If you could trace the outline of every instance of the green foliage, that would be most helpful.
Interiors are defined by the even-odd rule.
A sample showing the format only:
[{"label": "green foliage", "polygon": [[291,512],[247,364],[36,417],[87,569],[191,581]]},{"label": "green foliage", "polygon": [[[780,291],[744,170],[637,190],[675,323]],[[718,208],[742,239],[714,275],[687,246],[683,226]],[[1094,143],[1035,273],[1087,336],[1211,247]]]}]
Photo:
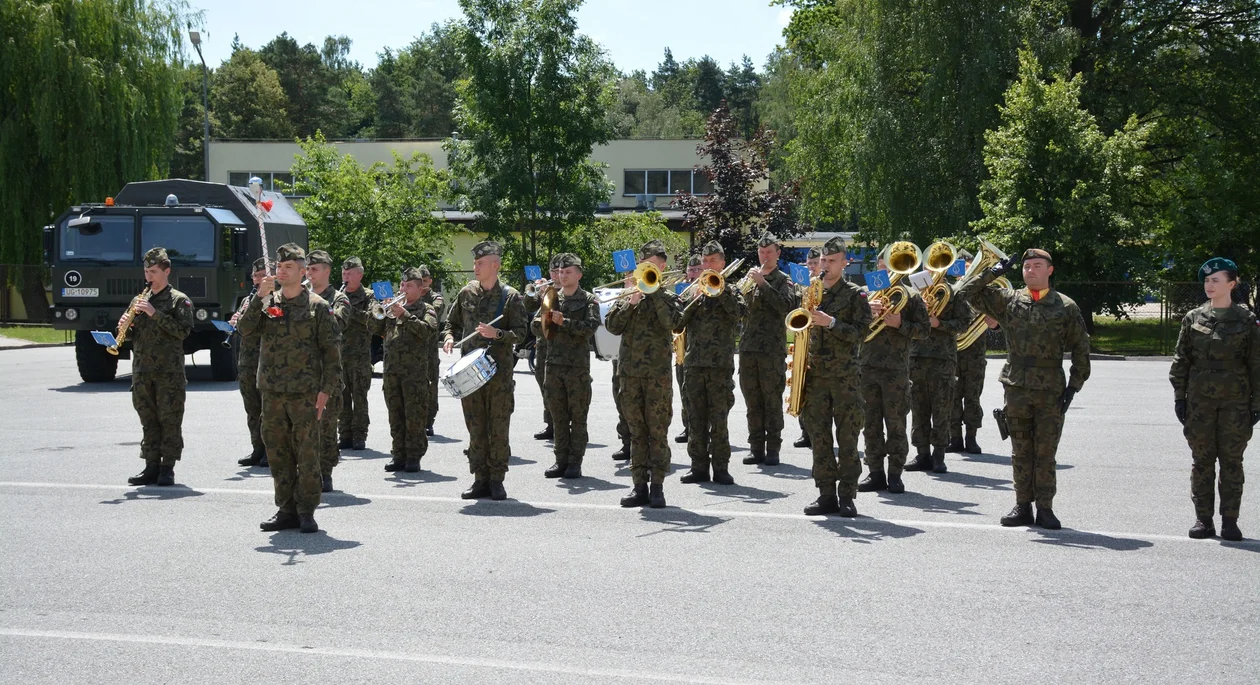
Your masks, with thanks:
[{"label": "green foliage", "polygon": [[232,56],[217,69],[211,85],[210,96],[211,107],[220,125],[212,130],[212,136],[231,139],[264,139],[287,138],[292,137],[292,125],[288,116],[289,102],[276,71],[263,62],[255,51],[243,47],[233,52]]},{"label": "green foliage", "polygon": [[100,199],[117,192],[128,181],[163,177],[170,160],[172,142],[182,103],[179,91],[182,74],[181,30],[191,18],[183,3],[161,1],[140,3],[129,0],[3,0],[0,9],[0,263],[37,263],[40,259],[41,227],[72,203]]},{"label": "green foliage", "polygon": [[372,129],[367,133],[380,138],[436,138],[449,136],[455,127],[453,111],[456,99],[456,83],[466,75],[460,50],[458,26],[454,21],[433,25],[429,33],[421,35],[406,48],[396,51],[387,49],[369,79],[374,93],[377,110]]},{"label": "green foliage", "polygon": [[[170,168],[170,177],[197,180],[204,180],[205,166],[203,142],[204,134],[203,67],[199,64],[187,64],[181,71],[181,90],[183,98],[183,104],[179,116]],[[217,130],[219,123],[211,111],[211,132]]]},{"label": "green foliage", "polygon": [[608,111],[609,123],[616,138],[657,138],[662,139],[696,137],[702,136],[704,131],[704,116],[698,111],[689,109],[681,110],[675,106],[668,105],[663,94],[649,87],[646,75],[640,70],[616,80],[615,99]]},{"label": "green foliage", "polygon": [[617,136],[635,138],[666,138],[695,137],[703,135],[706,118],[725,101],[736,121],[738,129],[745,138],[753,138],[760,123],[756,103],[762,87],[762,79],[746,55],[739,64],[732,63],[726,72],[708,55],[681,63],[674,59],[672,51],[666,48],[663,60],[650,77],[641,71],[621,76],[617,81],[617,97],[610,110],[610,120]]},{"label": "green foliage", "polygon": [[669,229],[663,216],[658,212],[617,213],[600,219],[584,230],[589,235],[587,251],[581,255],[584,263],[583,285],[591,287],[613,281],[617,278],[611,255],[615,250],[636,249],[651,240],[660,240],[665,244],[667,253],[679,257],[686,254],[687,236]]},{"label": "green foliage", "polygon": [[285,31],[258,51],[259,58],[276,73],[287,99],[289,118],[296,136],[307,137],[322,129],[335,138],[353,133],[357,119],[350,106],[347,79],[353,80],[363,77],[359,65],[348,60],[350,40],[343,36],[326,38],[322,49],[310,43],[300,47]]},{"label": "green foliage", "polygon": [[291,171],[296,181],[292,191],[307,196],[296,207],[308,225],[310,247],[326,249],[337,263],[351,256],[358,256],[363,262],[367,281],[385,280],[396,283],[403,267],[425,264],[434,274],[435,280],[441,281],[454,267],[447,257],[454,249],[450,228],[436,215],[437,199],[448,184],[445,173],[434,170],[431,159],[419,152],[406,159],[395,152],[392,164],[376,163],[366,169],[350,155],[341,155],[318,131],[315,136],[300,142],[302,153],[296,159]]}]

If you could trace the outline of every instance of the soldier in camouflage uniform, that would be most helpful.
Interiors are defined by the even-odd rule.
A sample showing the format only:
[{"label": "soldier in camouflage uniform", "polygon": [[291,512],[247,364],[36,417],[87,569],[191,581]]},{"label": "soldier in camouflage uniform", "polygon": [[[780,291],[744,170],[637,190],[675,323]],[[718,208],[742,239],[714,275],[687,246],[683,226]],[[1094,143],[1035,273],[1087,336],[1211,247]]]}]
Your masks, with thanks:
[{"label": "soldier in camouflage uniform", "polygon": [[[262,400],[257,385],[257,373],[259,349],[259,341],[257,336],[245,336],[237,330],[238,358],[238,384],[247,416],[247,424],[253,449],[250,455],[237,461],[240,466],[268,466],[265,447],[262,439],[261,426]],[[259,258],[253,263],[251,276],[254,288],[250,298],[257,297],[260,284],[267,273],[265,258]],[[229,323],[234,327],[238,326],[242,311],[233,314]]]},{"label": "soldier in camouflage uniform", "polygon": [[[674,292],[683,293],[699,276],[703,272],[702,261],[699,255],[690,255],[687,260],[684,277],[675,287],[679,288]],[[686,353],[685,348],[685,336],[684,334],[682,360],[680,360],[675,347],[674,367],[676,380],[680,397],[685,397],[684,384],[684,365]],[[681,419],[683,430],[673,438],[675,442],[685,444],[689,439],[689,418],[688,403],[684,400],[681,404]],[[682,334],[675,333],[674,345],[678,345],[677,337]]]},{"label": "soldier in camouflage uniform", "polygon": [[[151,294],[147,301],[137,302],[131,322],[132,360],[132,400],[142,426],[141,456],[145,461],[145,470],[128,480],[130,485],[174,485],[174,463],[181,459],[183,446],[182,429],[186,388],[183,342],[193,327],[192,303],[187,296],[170,286],[171,263],[165,248],[155,247],[144,254],[144,276]],[[119,335],[123,323],[120,318]]]},{"label": "soldier in camouflage uniform", "polygon": [[[859,345],[868,332],[872,313],[865,297],[859,288],[843,279],[848,256],[843,240],[837,237],[827,241],[822,248],[821,275],[824,291],[820,304],[813,314],[809,335],[808,371],[805,378],[803,413],[813,448],[813,475],[821,496],[804,510],[807,515],[837,513],[845,517],[856,516],[855,498],[861,469],[857,454],[857,437],[863,423],[863,402],[860,390],[857,356]],[[833,452],[832,429],[839,447]]]},{"label": "soldier in camouflage uniform", "polygon": [[[955,376],[956,382],[951,414],[951,435],[945,452],[979,454],[983,451],[976,440],[977,433],[983,422],[983,410],[980,404],[986,370],[987,335],[981,335],[968,347],[958,350]],[[970,268],[973,256],[965,250],[960,250],[959,256],[966,261],[966,268]],[[990,329],[996,327],[996,321],[988,317],[984,317]],[[966,428],[965,439],[963,431],[964,424]]]},{"label": "soldier in camouflage uniform", "polygon": [[263,397],[262,430],[268,451],[278,512],[259,526],[264,532],[298,528],[305,534],[319,531],[313,513],[321,498],[319,423],[331,397],[340,390],[340,334],[329,303],[303,287],[306,253],[299,245],[289,243],[279,247],[277,273],[264,279],[259,292],[270,293],[278,281],[282,289],[269,304],[262,297],[254,298],[240,322],[242,334],[260,336],[258,385]]},{"label": "soldier in camouflage uniform", "polygon": [[[549,314],[554,333],[548,345],[545,374],[544,400],[551,410],[554,432],[555,463],[544,472],[545,477],[570,479],[582,477],[581,467],[588,441],[587,418],[592,398],[590,367],[591,340],[600,323],[599,306],[593,296],[580,288],[579,284],[583,271],[581,258],[571,253],[563,253],[552,259],[552,278],[558,291],[556,307]],[[536,315],[531,324],[534,333],[540,341],[544,339],[541,317]]]},{"label": "soldier in camouflage uniform", "polygon": [[[473,247],[475,280],[468,283],[456,296],[451,306],[444,332],[444,349],[449,354],[458,340],[473,332],[478,333],[462,345],[461,352],[465,354],[479,348],[488,348],[488,353],[497,365],[497,372],[485,385],[461,400],[466,424],[470,434],[468,457],[474,484],[461,495],[464,499],[489,498],[502,501],[507,495],[503,484],[511,451],[509,439],[510,418],[514,409],[513,346],[525,338],[528,322],[520,294],[513,288],[499,281],[502,247],[497,242],[484,241]],[[503,318],[494,325],[487,323],[501,314]]]},{"label": "soldier in camouflage uniform", "polygon": [[[888,314],[885,319],[885,327],[870,340],[862,344],[859,357],[860,379],[864,408],[864,459],[869,471],[868,476],[859,483],[858,492],[887,491],[893,493],[904,493],[902,475],[909,449],[907,434],[907,417],[909,410],[910,374],[910,353],[913,341],[926,335],[930,327],[928,313],[919,292],[907,282],[901,282],[911,295],[901,312]],[[884,311],[884,301],[878,292],[867,295],[873,319]],[[876,263],[878,271],[887,268],[882,255]]]},{"label": "soldier in camouflage uniform", "polygon": [[[683,402],[689,413],[688,448],[692,468],[679,479],[684,483],[714,482],[725,485],[735,484],[729,469],[731,450],[729,438],[729,414],[734,402],[735,337],[747,309],[742,297],[731,282],[726,282],[720,294],[711,297],[702,291],[698,281],[688,292],[676,332],[685,332],[685,348]],[[702,267],[707,271],[721,272],[726,264],[724,250],[718,242],[710,241],[701,248]]]},{"label": "soldier in camouflage uniform", "polygon": [[918,453],[914,462],[905,466],[908,471],[931,471],[938,473],[946,473],[945,450],[948,442],[957,362],[957,336],[969,327],[973,314],[969,306],[958,297],[951,296],[938,316],[929,316],[930,328],[924,336],[913,341],[911,347],[911,367],[912,441]]},{"label": "soldier in camouflage uniform", "polygon": [[[434,434],[433,426],[438,409],[439,365],[440,367],[439,346],[435,344],[431,346],[430,363],[431,372],[427,381],[430,401],[429,406],[429,416],[426,428],[426,436],[431,438]],[[442,330],[445,323],[445,304],[443,296],[438,290],[433,287],[433,279],[430,274],[422,278],[420,282],[420,299],[433,308],[438,324],[438,331]]]},{"label": "soldier in camouflage uniform", "polygon": [[[681,320],[677,296],[662,287],[648,296],[637,290],[627,297],[618,299],[607,314],[605,324],[611,333],[621,336],[619,352],[620,365],[618,369],[622,406],[631,432],[633,492],[621,500],[621,506],[640,507],[646,504],[654,508],[666,507],[662,484],[670,469],[671,455],[667,434],[672,417],[672,383],[669,369],[672,359],[672,332]],[[663,243],[653,239],[639,249],[639,261],[651,261],[664,273],[668,258]],[[634,288],[633,275],[626,278],[626,288]]]},{"label": "soldier in camouflage uniform", "polygon": [[[1056,454],[1066,411],[1090,373],[1089,342],[1081,312],[1074,301],[1049,287],[1053,268],[1050,252],[1032,247],[1023,254],[1023,275],[1027,288],[1016,291],[989,285],[1012,268],[1015,260],[1008,258],[982,273],[963,278],[955,289],[956,295],[981,312],[997,320],[1007,334],[1009,353],[999,379],[1005,388],[1005,410],[1012,443],[1012,463],[1017,505],[999,521],[1003,526],[1038,525],[1049,530],[1062,527],[1053,510],[1053,499],[1056,493]],[[1063,370],[1063,353],[1071,355],[1070,378],[1065,381]],[[1034,499],[1038,505],[1035,519],[1031,508]]]},{"label": "soldier in camouflage uniform", "polygon": [[1169,378],[1174,388],[1174,408],[1192,452],[1191,493],[1197,519],[1188,536],[1197,539],[1215,536],[1213,514],[1216,462],[1220,462],[1219,490],[1222,538],[1233,542],[1244,539],[1237,523],[1243,492],[1244,479],[1243,456],[1255,425],[1260,419],[1260,328],[1256,316],[1245,307],[1233,302],[1232,295],[1238,284],[1236,263],[1223,257],[1208,260],[1198,271],[1209,301],[1184,315]]},{"label": "soldier in camouflage uniform", "polygon": [[345,285],[344,294],[349,304],[342,330],[342,379],[344,388],[341,397],[338,423],[340,438],[338,445],[340,449],[365,450],[369,425],[368,393],[371,386],[373,371],[371,356],[372,339],[378,324],[374,315],[377,305],[373,292],[362,285],[364,274],[363,265],[359,257],[349,257],[342,264],[342,280]]},{"label": "soldier in camouflage uniform", "polygon": [[778,267],[782,246],[774,235],[766,232],[757,242],[758,265],[749,270],[746,276],[754,285],[746,299],[747,309],[739,342],[739,383],[747,410],[750,454],[742,463],[775,465],[779,464],[784,422],[784,389],[786,385],[786,329],[785,316],[797,306],[796,290],[790,279]]},{"label": "soldier in camouflage uniform", "polygon": [[[806,266],[811,279],[817,276],[821,268],[821,248],[817,247],[812,247],[807,251]],[[808,432],[805,426],[804,415],[797,418],[801,433],[793,443],[793,447],[800,448],[811,448],[811,443]],[[798,303],[805,290],[804,286],[797,285],[795,289]]]},{"label": "soldier in camouflage uniform", "polygon": [[[535,440],[550,440],[554,438],[553,418],[549,406],[545,400],[546,396],[545,387],[545,373],[547,356],[550,343],[542,334],[535,334],[534,361],[534,376],[544,400],[543,418],[545,426],[542,430],[533,434]],[[533,296],[523,295],[523,300],[527,315],[533,320],[540,309],[545,289],[541,285],[547,279],[538,279]],[[559,269],[557,265],[558,255],[552,257],[550,261],[548,278],[553,284],[557,281]]]},{"label": "soldier in camouflage uniform", "polygon": [[[332,257],[325,250],[314,250],[307,254],[307,274],[311,291],[330,305],[340,340],[344,343],[343,331],[349,327],[352,316],[350,303],[345,293],[334,288],[330,283],[332,268]],[[319,422],[320,437],[319,446],[322,486],[322,492],[332,492],[333,488],[331,475],[340,458],[337,429],[345,383],[339,378],[337,391],[332,394]],[[344,361],[344,349],[341,355]]]},{"label": "soldier in camouflage uniform", "polygon": [[428,269],[423,266],[403,269],[400,287],[407,300],[392,307],[392,317],[383,320],[384,350],[383,389],[390,422],[392,462],[385,466],[386,471],[418,472],[428,447],[428,422],[432,415],[430,388],[432,380],[431,350],[437,350],[438,319],[433,306],[425,301],[421,294],[424,281],[430,278]]}]

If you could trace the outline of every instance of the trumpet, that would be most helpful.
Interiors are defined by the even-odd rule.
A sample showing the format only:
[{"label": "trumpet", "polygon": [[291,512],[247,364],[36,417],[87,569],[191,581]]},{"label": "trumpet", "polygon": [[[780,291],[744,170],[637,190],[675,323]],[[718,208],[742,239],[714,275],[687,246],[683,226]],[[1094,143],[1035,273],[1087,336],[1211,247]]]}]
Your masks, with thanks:
[{"label": "trumpet", "polygon": [[934,274],[932,284],[921,292],[930,316],[939,317],[948,305],[952,297],[953,292],[951,287],[944,281],[946,273],[955,262],[957,250],[951,243],[940,241],[929,246],[926,252],[923,268]]},{"label": "trumpet", "polygon": [[537,297],[540,291],[549,288],[554,288],[555,284],[553,280],[547,280],[540,284],[533,282],[527,283],[524,288],[524,295],[531,298]]},{"label": "trumpet", "polygon": [[126,339],[127,335],[134,320],[137,306],[140,302],[147,302],[152,295],[151,288],[147,284],[143,291],[133,299],[128,308],[124,313],[120,320],[119,327],[119,332],[115,344],[106,348],[108,353],[115,356],[119,355],[121,347]]},{"label": "trumpet", "polygon": [[393,307],[396,305],[405,303],[406,299],[405,294],[400,294],[385,302],[379,303],[379,308],[373,311],[373,316],[378,320],[383,320],[387,318],[396,318],[392,311]]},{"label": "trumpet", "polygon": [[790,365],[787,383],[789,390],[787,414],[796,417],[800,416],[804,397],[804,384],[808,366],[809,330],[812,325],[813,313],[822,301],[824,272],[821,272],[811,280],[810,285],[802,295],[802,306],[790,312],[785,318],[785,324],[789,331],[793,333],[793,341],[789,348],[790,358]]},{"label": "trumpet", "polygon": [[922,251],[910,241],[899,241],[890,245],[887,250],[886,263],[887,268],[893,275],[890,279],[890,287],[881,291],[877,299],[883,303],[885,309],[870,323],[870,332],[863,341],[868,343],[886,327],[886,317],[891,314],[900,313],[909,301],[911,292],[904,286],[899,284],[900,280],[918,270],[923,260]]}]

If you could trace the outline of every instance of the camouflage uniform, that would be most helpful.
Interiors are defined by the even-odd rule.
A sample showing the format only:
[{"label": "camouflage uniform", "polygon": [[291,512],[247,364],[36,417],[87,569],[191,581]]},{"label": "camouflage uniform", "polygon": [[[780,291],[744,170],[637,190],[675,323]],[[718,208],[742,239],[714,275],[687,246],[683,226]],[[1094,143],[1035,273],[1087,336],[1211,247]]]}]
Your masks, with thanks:
[{"label": "camouflage uniform", "polygon": [[[620,361],[615,358],[612,362],[612,374],[611,383],[614,403],[618,418],[616,429],[617,436],[625,449],[627,460],[630,456],[630,431],[622,401],[622,395],[620,389]],[[681,389],[681,369],[677,372]]]},{"label": "camouflage uniform", "polygon": [[796,291],[792,282],[782,271],[777,269],[765,275],[766,285],[756,285],[746,299],[747,309],[739,342],[739,385],[746,404],[750,451],[755,455],[778,454],[781,447],[784,422],[784,394],[786,382],[786,315],[797,306]]},{"label": "camouflage uniform", "polygon": [[929,447],[943,451],[948,444],[957,360],[957,335],[969,327],[973,314],[969,306],[958,297],[952,296],[938,317],[939,324],[937,328],[928,327],[926,334],[911,343],[911,379],[913,423],[911,441],[921,453],[926,453]]},{"label": "camouflage uniform", "polygon": [[510,419],[514,409],[514,362],[513,346],[525,338],[528,323],[521,296],[515,289],[500,282],[487,290],[477,281],[471,281],[461,289],[452,302],[444,332],[444,340],[456,341],[475,332],[478,324],[489,322],[500,312],[505,316],[495,325],[500,331],[500,337],[492,340],[476,334],[461,346],[461,355],[480,348],[489,348],[488,353],[497,365],[497,372],[484,386],[461,400],[466,424],[470,437],[468,454],[470,471],[478,482],[503,482],[511,452],[509,437]]},{"label": "camouflage uniform", "polygon": [[[331,474],[334,468],[339,462],[340,455],[338,441],[338,423],[345,384],[342,380],[344,369],[344,365],[338,380],[337,391],[331,394],[319,423],[320,436],[319,446],[321,473],[326,476]],[[350,304],[346,295],[330,285],[318,294],[328,304],[332,312],[339,339],[344,342],[342,332],[348,327],[352,317]]]},{"label": "camouflage uniform", "polygon": [[981,427],[983,420],[983,411],[980,403],[987,365],[986,357],[987,347],[987,332],[979,337],[972,345],[957,352],[956,373],[956,382],[951,419],[951,439],[962,440],[963,434],[962,429],[964,424],[969,431],[976,431]]},{"label": "camouflage uniform", "polygon": [[170,467],[182,457],[182,420],[185,406],[186,384],[183,343],[193,326],[193,305],[186,295],[168,285],[164,290],[151,296],[149,301],[156,311],[152,317],[136,311],[129,336],[132,343],[132,401],[142,426],[141,456],[147,463]]},{"label": "camouflage uniform", "polygon": [[[261,412],[262,408],[261,395],[257,387],[257,371],[259,355],[259,340],[257,336],[246,336],[237,329],[236,335],[238,370],[238,386],[247,417],[247,424],[253,450],[252,455],[255,459],[266,454],[261,432]],[[253,271],[266,270],[265,260],[261,258],[255,262]],[[256,290],[251,295],[251,299],[258,296]]]},{"label": "camouflage uniform", "polygon": [[[263,399],[262,427],[273,477],[276,504],[280,511],[290,514],[311,514],[319,504],[321,495],[321,478],[316,400],[319,392],[327,393],[330,399],[340,388],[340,335],[329,303],[304,289],[296,298],[289,300],[277,294],[280,317],[273,318],[263,315],[262,298],[255,298],[240,321],[243,335],[258,335],[261,341],[258,383]],[[286,256],[282,246],[281,261]]]},{"label": "camouflage uniform", "polygon": [[[554,337],[550,340],[545,370],[540,368],[545,375],[544,400],[550,411],[554,433],[553,441],[556,464],[562,467],[582,464],[588,441],[587,417],[592,399],[592,380],[590,372],[591,340],[600,323],[599,306],[594,297],[579,287],[573,294],[567,296],[560,290],[555,311],[561,312],[565,320],[563,324],[555,327]],[[543,341],[541,319],[535,316],[531,325],[539,341]]]},{"label": "camouflage uniform", "polygon": [[1219,512],[1223,517],[1238,517],[1244,486],[1243,455],[1253,431],[1251,413],[1260,411],[1260,332],[1255,314],[1236,304],[1219,313],[1209,302],[1186,314],[1182,321],[1170,375],[1175,399],[1186,403],[1184,434],[1192,451],[1191,494],[1197,517],[1210,522],[1213,515],[1216,462],[1220,461]]},{"label": "camouflage uniform", "polygon": [[[432,429],[438,409],[438,400],[440,356],[439,346],[435,342],[430,353],[430,374],[427,381],[429,399],[428,408],[429,413],[426,428]],[[438,331],[442,330],[445,324],[445,303],[442,294],[435,288],[431,287],[428,292],[421,296],[420,300],[432,307],[437,321]]]},{"label": "camouflage uniform", "polygon": [[426,455],[428,447],[427,429],[432,413],[431,408],[432,398],[430,389],[434,381],[431,350],[437,348],[436,337],[438,329],[437,315],[432,305],[422,296],[414,302],[403,305],[407,315],[396,318],[386,318],[383,325],[384,347],[383,389],[388,412],[392,441],[391,454],[396,464],[408,461],[418,461]]},{"label": "camouflage uniform", "polygon": [[[962,280],[956,289],[956,296],[969,302],[975,309],[997,320],[1006,332],[1009,352],[999,380],[1005,388],[1005,409],[1012,442],[1012,466],[1017,505],[1027,505],[1035,500],[1039,509],[1051,509],[1056,490],[1056,454],[1064,419],[1060,404],[1065,387],[1079,390],[1090,374],[1089,341],[1080,310],[1073,300],[1049,288],[1035,297],[1026,288],[1017,291],[988,286],[997,276],[990,270]],[[1062,357],[1066,351],[1071,355],[1070,378],[1065,382]]]},{"label": "camouflage uniform", "polygon": [[[541,328],[535,332],[534,364],[534,376],[540,391],[545,400],[546,394],[545,386],[546,366],[549,342],[541,333]],[[522,296],[526,314],[533,320],[540,309],[542,291],[540,290],[532,297]],[[543,407],[543,421],[548,426],[553,426],[553,420],[549,405],[544,400]]]},{"label": "camouflage uniform", "polygon": [[339,426],[340,442],[353,444],[366,441],[370,422],[368,400],[373,374],[373,367],[371,359],[371,346],[378,324],[373,314],[376,301],[372,292],[366,288],[361,287],[357,290],[343,293],[349,303],[342,332],[342,378],[344,389],[341,395]]},{"label": "camouflage uniform", "polygon": [[735,337],[746,309],[742,296],[731,283],[726,283],[722,293],[715,297],[708,297],[696,289],[683,307],[677,328],[686,332],[685,343],[683,401],[688,408],[689,418],[687,446],[693,472],[707,474],[711,465],[715,472],[728,472],[731,452],[729,436],[729,414],[734,403],[734,369]]},{"label": "camouflage uniform", "polygon": [[[872,339],[863,343],[860,350],[859,361],[864,412],[864,461],[872,474],[884,473],[886,455],[888,459],[887,475],[901,475],[909,449],[906,421],[909,410],[910,377],[909,364],[912,341],[926,335],[930,327],[927,310],[918,291],[905,284],[911,295],[901,313],[902,319],[900,328],[885,327]],[[867,295],[878,299],[878,294]],[[862,338],[870,333],[864,331]]]}]

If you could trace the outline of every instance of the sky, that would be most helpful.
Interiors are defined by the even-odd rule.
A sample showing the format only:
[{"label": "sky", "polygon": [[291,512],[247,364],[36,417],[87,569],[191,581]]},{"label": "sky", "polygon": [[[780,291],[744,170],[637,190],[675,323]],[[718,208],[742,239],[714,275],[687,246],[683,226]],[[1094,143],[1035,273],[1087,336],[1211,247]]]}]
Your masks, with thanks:
[{"label": "sky", "polygon": [[[748,55],[760,71],[768,54],[783,41],[782,32],[790,17],[790,10],[770,5],[768,0],[588,0],[578,14],[579,30],[602,44],[614,64],[625,73],[639,68],[650,73],[659,63],[667,46],[679,61],[708,54],[724,67]],[[353,42],[350,58],[371,69],[384,47],[401,48],[435,23],[462,16],[457,0],[307,0],[296,2],[221,0],[189,0],[192,7],[204,11],[202,49],[208,66],[215,67],[229,56],[233,34],[238,34],[243,45],[257,49],[285,30],[301,44],[312,43],[320,47],[326,35],[347,35]],[[190,43],[187,52],[197,59]]]}]

